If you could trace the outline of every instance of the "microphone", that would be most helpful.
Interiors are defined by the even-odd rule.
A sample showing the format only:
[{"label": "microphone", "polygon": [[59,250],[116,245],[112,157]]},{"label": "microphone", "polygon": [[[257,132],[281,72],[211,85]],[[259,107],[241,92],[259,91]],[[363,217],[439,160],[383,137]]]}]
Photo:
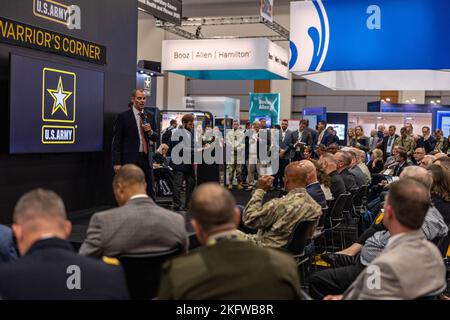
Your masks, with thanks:
[{"label": "microphone", "polygon": [[139,115],[141,118],[143,122],[143,124],[148,124],[147,118],[145,114],[142,112],[140,112]]}]

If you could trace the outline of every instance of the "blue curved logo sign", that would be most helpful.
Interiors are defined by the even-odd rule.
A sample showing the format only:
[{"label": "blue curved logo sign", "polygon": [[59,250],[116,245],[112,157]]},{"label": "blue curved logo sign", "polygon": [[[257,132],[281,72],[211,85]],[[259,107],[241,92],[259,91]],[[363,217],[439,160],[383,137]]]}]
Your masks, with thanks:
[{"label": "blue curved logo sign", "polygon": [[[314,1],[294,2],[291,3],[291,33],[290,50],[291,56],[289,66],[291,70],[300,71],[320,71],[327,55],[330,38],[329,23],[327,13],[321,0],[312,0]],[[302,19],[298,19],[292,18],[301,15]]]}]

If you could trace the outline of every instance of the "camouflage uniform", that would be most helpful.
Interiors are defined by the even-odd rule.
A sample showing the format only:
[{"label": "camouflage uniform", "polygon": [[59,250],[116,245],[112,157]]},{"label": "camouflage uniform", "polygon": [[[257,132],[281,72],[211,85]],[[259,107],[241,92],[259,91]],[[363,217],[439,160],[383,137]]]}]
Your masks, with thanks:
[{"label": "camouflage uniform", "polygon": [[[243,163],[245,163],[245,159],[243,151],[245,147],[245,135],[243,131],[239,129],[235,130],[231,130],[227,132],[226,142],[229,147],[231,151],[231,163],[227,164],[228,180],[228,184],[232,185],[234,180],[234,176],[236,173],[236,178],[239,186],[242,182],[241,179],[241,175]],[[238,159],[238,155],[242,154],[242,159]]]},{"label": "camouflage uniform", "polygon": [[411,156],[414,152],[416,147],[416,143],[412,137],[411,136],[407,136],[404,140],[401,136],[397,138],[394,144],[394,146],[397,145],[405,148],[408,156]]},{"label": "camouflage uniform", "polygon": [[304,188],[298,188],[292,190],[284,197],[271,200],[263,205],[263,199],[266,191],[258,188],[253,194],[243,213],[243,221],[246,226],[258,229],[257,235],[247,235],[249,239],[263,246],[280,248],[286,245],[289,237],[293,231],[294,226],[301,220],[318,220],[322,213],[320,205],[311,198]]}]

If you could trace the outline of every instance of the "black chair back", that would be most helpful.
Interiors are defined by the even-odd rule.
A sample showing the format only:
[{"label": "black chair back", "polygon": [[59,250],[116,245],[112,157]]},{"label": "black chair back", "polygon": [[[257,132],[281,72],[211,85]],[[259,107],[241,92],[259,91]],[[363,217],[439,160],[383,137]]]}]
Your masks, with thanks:
[{"label": "black chair back", "polygon": [[334,203],[329,216],[331,221],[342,221],[343,217],[344,210],[346,206],[350,199],[350,204],[351,202],[351,198],[352,198],[350,193],[342,193],[344,194],[340,194]]},{"label": "black chair back", "polygon": [[317,221],[315,220],[304,220],[298,222],[295,226],[291,234],[285,247],[285,249],[295,255],[299,255],[303,254],[308,239],[310,239],[314,231]]},{"label": "black chair back", "polygon": [[355,207],[359,207],[363,205],[363,200],[367,193],[368,189],[368,185],[365,185],[361,187],[354,196],[353,199],[353,204]]},{"label": "black chair back", "polygon": [[133,300],[149,300],[156,297],[159,287],[162,265],[171,258],[180,254],[182,249],[176,248],[171,250],[162,252],[139,254],[131,254],[117,257],[124,269],[130,297]]}]

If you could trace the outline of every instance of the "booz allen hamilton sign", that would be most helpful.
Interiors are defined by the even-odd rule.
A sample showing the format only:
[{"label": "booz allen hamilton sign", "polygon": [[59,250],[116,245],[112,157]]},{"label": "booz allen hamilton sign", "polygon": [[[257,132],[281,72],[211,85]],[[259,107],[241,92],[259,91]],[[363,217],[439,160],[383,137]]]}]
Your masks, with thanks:
[{"label": "booz allen hamilton sign", "polygon": [[138,0],[138,7],[142,10],[154,16],[155,18],[172,23],[176,25],[181,25],[182,11],[182,4],[181,0]]}]

